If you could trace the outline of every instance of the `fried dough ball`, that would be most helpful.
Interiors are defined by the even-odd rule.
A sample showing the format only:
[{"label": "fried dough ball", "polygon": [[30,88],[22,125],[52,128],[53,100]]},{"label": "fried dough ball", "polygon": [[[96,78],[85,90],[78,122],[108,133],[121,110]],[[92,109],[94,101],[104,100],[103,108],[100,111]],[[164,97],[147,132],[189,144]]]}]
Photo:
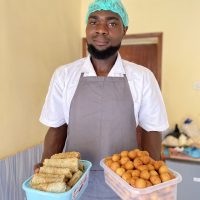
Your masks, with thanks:
[{"label": "fried dough ball", "polygon": [[[120,166],[125,169],[125,164],[124,164],[122,165]],[[121,164],[121,163],[120,162],[120,164]]]},{"label": "fried dough ball", "polygon": [[132,172],[135,170],[131,169],[128,169],[130,170],[126,170],[126,172],[132,174]]},{"label": "fried dough ball", "polygon": [[143,154],[147,156],[150,156],[148,151],[143,151]]},{"label": "fried dough ball", "polygon": [[129,150],[128,157],[133,160],[137,155],[137,152],[135,150],[131,150],[130,152]]},{"label": "fried dough ball", "polygon": [[140,165],[136,168],[141,171],[146,170],[148,170],[148,166],[146,165]]},{"label": "fried dough ball", "polygon": [[139,177],[140,175],[140,170],[136,170],[138,169],[132,171],[132,177]]},{"label": "fried dough ball", "polygon": [[138,152],[137,150],[137,157],[139,157],[143,156],[143,151],[139,150]]},{"label": "fried dough ball", "polygon": [[128,184],[130,184],[132,177],[128,178],[125,180]]},{"label": "fried dough ball", "polygon": [[125,173],[125,169],[121,167],[116,169],[116,173],[120,176],[121,176]]},{"label": "fried dough ball", "polygon": [[153,185],[157,185],[157,184],[161,183],[161,180],[159,176],[157,175],[154,175],[150,176],[150,181]]},{"label": "fried dough ball", "polygon": [[158,175],[158,172],[154,170],[152,170],[149,172],[151,176],[153,176]]},{"label": "fried dough ball", "polygon": [[146,180],[146,183],[147,187],[152,186],[152,183],[148,180]]},{"label": "fried dough ball", "polygon": [[158,200],[159,198],[158,192],[153,192],[150,196],[150,200]]},{"label": "fried dough ball", "polygon": [[153,165],[149,163],[148,165],[147,163],[148,170],[150,171],[155,169]]},{"label": "fried dough ball", "polygon": [[150,157],[146,155],[142,156],[141,155],[140,159],[143,163],[144,164],[148,164],[150,161]]},{"label": "fried dough ball", "polygon": [[155,169],[158,170],[162,165],[166,165],[165,164],[163,161],[159,160],[160,161],[155,161],[154,164]]},{"label": "fried dough ball", "polygon": [[106,164],[109,168],[110,167],[113,161],[111,160],[113,159],[106,159],[105,162],[105,166]]},{"label": "fried dough ball", "polygon": [[166,165],[166,163],[162,160],[160,160],[160,161],[162,165]]},{"label": "fried dough ball", "polygon": [[112,159],[114,162],[117,161],[119,161],[121,157],[120,156],[119,154],[113,154]]},{"label": "fried dough ball", "polygon": [[173,185],[171,186],[169,186],[163,189],[163,191],[167,194],[168,192],[168,194],[172,192],[175,188],[177,186]]},{"label": "fried dough ball", "polygon": [[140,177],[140,178],[144,178],[142,179],[148,180],[150,177],[150,172],[149,174],[148,170],[143,170],[142,172],[141,170]]},{"label": "fried dough ball", "polygon": [[114,172],[119,168],[120,168],[120,164],[117,162],[113,162],[110,167]]},{"label": "fried dough ball", "polygon": [[159,174],[166,173],[170,172],[169,171],[168,167],[166,165],[162,165],[159,169],[158,172],[159,170]]},{"label": "fried dough ball", "polygon": [[139,168],[137,167],[143,164],[141,160],[140,159],[136,157],[133,162],[135,168]]},{"label": "fried dough ball", "polygon": [[125,163],[125,168],[126,170],[130,170],[134,169],[134,165],[132,161],[129,161]]},{"label": "fried dough ball", "polygon": [[165,172],[165,173],[160,174],[160,177],[163,183],[164,182],[171,180],[171,177],[169,173]]},{"label": "fried dough ball", "polygon": [[155,161],[154,159],[150,157],[150,159],[149,164],[150,164],[154,165]]},{"label": "fried dough ball", "polygon": [[137,148],[135,149],[133,149],[133,151],[137,152],[141,150]]},{"label": "fried dough ball", "polygon": [[137,155],[138,157],[145,156],[149,156],[149,153],[146,151],[137,151]]},{"label": "fried dough ball", "polygon": [[135,184],[137,177],[132,177],[130,181],[130,185],[134,187],[135,187]]},{"label": "fried dough ball", "polygon": [[123,165],[127,162],[131,160],[130,159],[129,157],[121,157],[120,161],[121,165]]},{"label": "fried dough ball", "polygon": [[132,175],[129,173],[125,172],[124,174],[123,172],[122,178],[126,181],[131,178],[132,178]]},{"label": "fried dough ball", "polygon": [[168,172],[172,180],[173,179],[175,178],[175,175],[170,171]]},{"label": "fried dough ball", "polygon": [[120,157],[128,157],[128,153],[130,152],[126,151],[121,151],[120,155],[122,156]]},{"label": "fried dough ball", "polygon": [[145,180],[141,178],[139,178],[135,180],[135,187],[138,188],[145,188],[147,185]]}]

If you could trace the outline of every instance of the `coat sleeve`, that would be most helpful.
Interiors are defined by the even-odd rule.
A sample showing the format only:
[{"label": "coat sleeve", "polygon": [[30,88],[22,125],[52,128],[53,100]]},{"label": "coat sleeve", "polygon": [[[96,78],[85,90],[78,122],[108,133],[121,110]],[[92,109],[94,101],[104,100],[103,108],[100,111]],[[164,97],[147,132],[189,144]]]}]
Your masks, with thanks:
[{"label": "coat sleeve", "polygon": [[58,68],[54,73],[51,80],[46,98],[42,110],[40,117],[40,122],[47,126],[52,127],[58,127],[64,124],[65,123],[65,119],[63,109],[63,93],[64,83],[61,78],[62,77],[60,68]]},{"label": "coat sleeve", "polygon": [[168,121],[167,114],[165,106],[161,92],[158,84],[153,74],[150,70],[147,70],[147,73],[144,74],[143,81],[142,98],[140,107],[138,115],[139,120],[139,125],[144,129],[147,131],[161,131],[159,132],[165,131],[168,127]]}]

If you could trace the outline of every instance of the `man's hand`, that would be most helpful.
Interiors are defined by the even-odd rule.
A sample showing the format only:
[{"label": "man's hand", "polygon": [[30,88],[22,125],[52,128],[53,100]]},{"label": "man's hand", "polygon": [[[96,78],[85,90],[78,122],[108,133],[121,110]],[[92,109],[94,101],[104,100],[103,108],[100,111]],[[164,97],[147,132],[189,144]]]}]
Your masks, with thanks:
[{"label": "man's hand", "polygon": [[43,166],[43,164],[42,163],[38,163],[34,165],[34,173],[39,173],[39,168]]},{"label": "man's hand", "polygon": [[44,149],[42,157],[41,162],[36,164],[34,167],[34,171],[35,173],[39,172],[39,167],[41,167],[44,160],[44,159],[49,158],[53,155],[57,153],[61,153],[62,152],[65,145],[65,143],[67,136],[67,124],[65,124],[61,126],[56,128],[50,127],[45,137],[44,144]]},{"label": "man's hand", "polygon": [[161,134],[160,132],[152,131],[148,132],[143,129],[140,126],[141,142],[141,149],[144,150],[148,151],[151,157],[156,160],[160,160],[161,158],[161,142],[162,142],[161,138]]}]

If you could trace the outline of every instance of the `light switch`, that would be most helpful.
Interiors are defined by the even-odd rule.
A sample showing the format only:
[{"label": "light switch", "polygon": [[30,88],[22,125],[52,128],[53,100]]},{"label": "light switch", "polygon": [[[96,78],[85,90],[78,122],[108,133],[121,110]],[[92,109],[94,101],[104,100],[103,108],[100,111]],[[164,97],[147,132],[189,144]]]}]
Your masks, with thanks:
[{"label": "light switch", "polygon": [[200,182],[200,178],[198,177],[193,177],[193,181],[196,182]]}]

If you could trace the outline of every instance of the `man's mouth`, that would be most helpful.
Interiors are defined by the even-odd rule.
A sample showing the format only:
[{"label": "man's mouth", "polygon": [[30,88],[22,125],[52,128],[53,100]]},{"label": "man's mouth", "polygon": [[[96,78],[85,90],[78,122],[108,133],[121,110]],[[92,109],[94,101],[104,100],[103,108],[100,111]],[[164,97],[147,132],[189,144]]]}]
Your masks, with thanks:
[{"label": "man's mouth", "polygon": [[107,45],[107,42],[99,41],[95,41],[95,44],[99,46],[103,46]]},{"label": "man's mouth", "polygon": [[108,45],[109,42],[110,41],[104,38],[96,38],[93,40],[96,45],[99,46],[104,46]]}]

